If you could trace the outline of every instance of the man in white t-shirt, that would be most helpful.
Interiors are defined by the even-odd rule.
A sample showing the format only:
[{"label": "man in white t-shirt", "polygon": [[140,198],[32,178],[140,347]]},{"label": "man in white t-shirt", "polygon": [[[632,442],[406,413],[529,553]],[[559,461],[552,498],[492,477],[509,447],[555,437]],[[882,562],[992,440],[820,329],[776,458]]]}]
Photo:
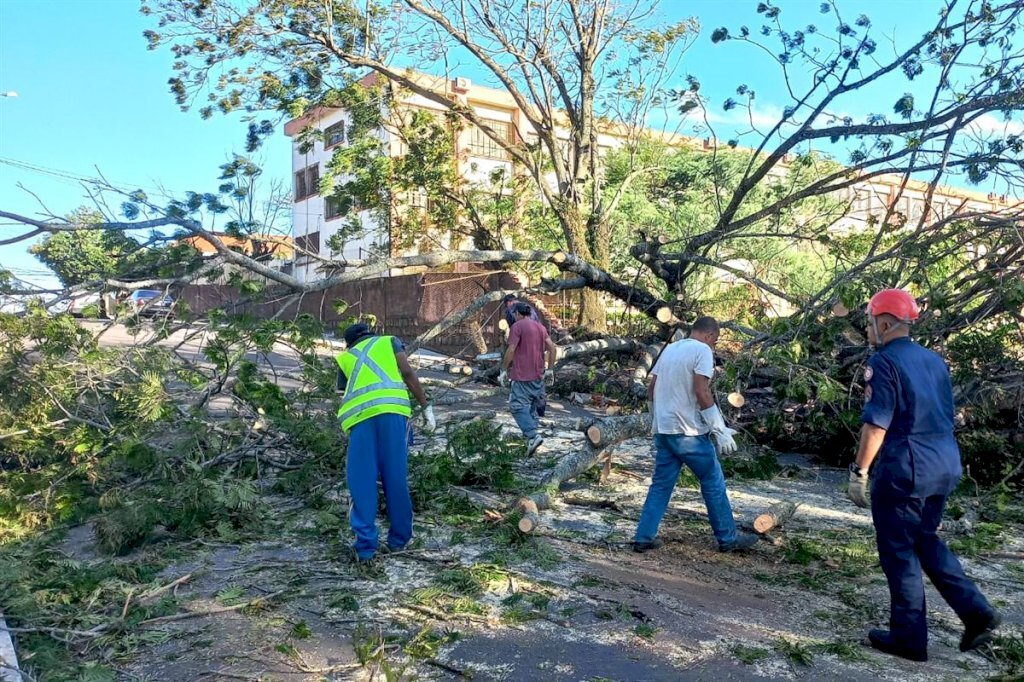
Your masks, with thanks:
[{"label": "man in white t-shirt", "polygon": [[669,344],[657,360],[648,381],[648,399],[652,416],[656,459],[652,482],[640,517],[633,544],[634,551],[643,552],[660,547],[664,543],[655,537],[684,463],[698,478],[712,528],[720,550],[724,552],[742,551],[756,544],[758,536],[748,533],[738,533],[727,494],[724,477],[711,436],[713,434],[723,455],[735,452],[734,430],[727,427],[709,385],[714,372],[713,350],[721,331],[715,318],[705,316],[695,320],[689,338]]}]

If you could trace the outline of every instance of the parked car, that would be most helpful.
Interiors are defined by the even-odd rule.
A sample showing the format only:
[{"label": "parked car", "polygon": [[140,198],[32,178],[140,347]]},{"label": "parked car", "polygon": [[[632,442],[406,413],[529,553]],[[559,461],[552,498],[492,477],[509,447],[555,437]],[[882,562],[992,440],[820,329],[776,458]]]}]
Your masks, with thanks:
[{"label": "parked car", "polygon": [[161,291],[141,289],[132,292],[125,300],[131,312],[143,317],[172,317],[175,300],[172,296]]},{"label": "parked car", "polygon": [[104,305],[101,294],[97,292],[83,292],[72,295],[68,298],[58,301],[49,308],[52,313],[67,313],[77,318],[88,317],[105,317]]}]

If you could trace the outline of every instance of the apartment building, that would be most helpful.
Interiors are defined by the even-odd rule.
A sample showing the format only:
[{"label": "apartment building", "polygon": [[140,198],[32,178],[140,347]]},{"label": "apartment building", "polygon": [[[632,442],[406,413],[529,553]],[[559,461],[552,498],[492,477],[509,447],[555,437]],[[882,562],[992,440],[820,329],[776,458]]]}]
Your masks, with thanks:
[{"label": "apartment building", "polygon": [[[318,188],[325,166],[338,146],[348,143],[346,134],[352,119],[344,109],[321,107],[285,124],[285,134],[292,139],[292,168],[294,181],[292,233],[297,250],[295,265],[295,276],[305,279],[314,277],[322,259],[359,261],[375,255],[409,255],[417,250],[397,247],[398,240],[366,210],[358,215],[366,233],[361,238],[347,240],[340,251],[332,251],[327,244],[345,222],[333,200],[320,195]],[[422,85],[472,109],[486,125],[512,142],[536,143],[536,136],[512,97],[506,91],[478,85],[465,78],[450,79],[422,74],[414,74]],[[470,184],[487,185],[496,170],[503,169],[511,176],[513,168],[508,152],[476,126],[464,126],[455,134],[453,162],[459,175]],[[446,110],[433,101],[416,94],[408,94],[396,109],[407,111],[416,109],[443,114]],[[620,147],[631,132],[610,127],[598,135],[598,146],[605,151]],[[386,126],[377,131],[386,153],[398,157],[406,152],[399,135]],[[395,210],[426,209],[426,193],[414,193],[403,198],[403,206],[396,206]],[[451,243],[451,235],[438,235],[431,244],[433,250],[448,248],[468,248],[469,243]],[[700,145],[699,141],[674,135],[662,135],[671,144]],[[299,137],[310,125],[323,133],[311,144]],[[363,82],[371,86],[377,76],[370,75]],[[396,112],[384,112],[386,118]],[[553,175],[548,181],[554,185]]]},{"label": "apartment building", "polygon": [[[340,251],[332,251],[328,243],[345,222],[335,200],[321,196],[318,185],[326,165],[337,147],[348,143],[347,134],[351,119],[345,109],[320,107],[285,124],[285,134],[292,139],[292,166],[294,182],[292,233],[296,250],[294,274],[303,280],[317,277],[317,268],[325,260],[360,261],[380,254],[399,256],[417,252],[417,247],[398,247],[399,239],[388,233],[388,221],[379,221],[366,210],[357,214],[365,232],[360,238],[347,240]],[[1005,209],[1019,203],[1000,196],[947,187],[937,187],[930,198],[927,183],[894,176],[879,176],[841,191],[838,198],[849,205],[849,211],[830,228],[840,234],[869,229],[884,218],[890,206],[897,222],[903,218],[910,227],[925,213],[929,220],[954,214]],[[536,142],[536,137],[513,98],[506,91],[478,85],[465,78],[452,79],[414,73],[420,85],[471,108],[489,127],[512,142]],[[507,151],[475,126],[465,126],[455,135],[454,163],[460,176],[471,184],[487,185],[494,171],[503,167],[510,175],[513,169]],[[607,151],[623,145],[632,131],[610,125],[599,135],[598,146]],[[419,95],[408,93],[395,109],[399,111],[418,109],[443,113],[446,109]],[[386,126],[378,130],[385,152],[396,157],[406,153],[401,138]],[[652,131],[644,133],[662,137],[669,144],[711,150],[713,145],[709,141]],[[426,209],[426,194],[413,193],[392,210]],[[452,243],[450,235],[437,235],[430,243],[430,250],[467,248],[467,243]],[[311,126],[323,133],[310,145],[300,139],[301,133]],[[785,161],[770,172],[771,177],[785,175]],[[378,76],[370,74],[363,82],[371,86]],[[397,114],[385,111],[385,118]]]}]

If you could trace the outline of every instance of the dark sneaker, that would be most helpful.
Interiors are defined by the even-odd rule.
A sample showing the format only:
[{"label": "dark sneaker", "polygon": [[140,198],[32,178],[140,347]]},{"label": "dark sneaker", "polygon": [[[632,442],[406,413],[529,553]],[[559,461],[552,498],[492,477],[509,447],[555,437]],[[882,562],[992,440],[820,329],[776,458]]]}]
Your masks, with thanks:
[{"label": "dark sneaker", "polygon": [[741,532],[737,536],[735,540],[729,543],[724,543],[719,545],[719,551],[725,553],[742,552],[748,550],[757,544],[759,537],[754,534]]},{"label": "dark sneaker", "polygon": [[633,551],[639,553],[644,553],[648,551],[658,549],[662,547],[664,543],[661,539],[656,539],[649,542],[633,542],[632,547]]},{"label": "dark sneaker", "polygon": [[990,613],[985,614],[976,620],[965,625],[965,630],[960,643],[960,651],[964,652],[972,650],[982,645],[991,641],[993,637],[993,631],[1002,623],[1002,618],[1000,613],[994,610]]},{"label": "dark sneaker", "polygon": [[543,442],[543,438],[536,434],[532,439],[529,440],[527,448],[527,456],[533,455]]},{"label": "dark sneaker", "polygon": [[917,662],[924,662],[928,660],[927,650],[917,651],[909,649],[895,641],[889,630],[873,629],[867,634],[872,647],[888,654],[900,657]]}]

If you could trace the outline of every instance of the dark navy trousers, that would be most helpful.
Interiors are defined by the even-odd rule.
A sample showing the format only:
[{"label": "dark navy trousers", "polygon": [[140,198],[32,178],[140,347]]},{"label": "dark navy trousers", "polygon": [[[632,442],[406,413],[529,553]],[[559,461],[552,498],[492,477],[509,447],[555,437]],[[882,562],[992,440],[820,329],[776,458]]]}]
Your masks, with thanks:
[{"label": "dark navy trousers", "polygon": [[922,652],[927,651],[927,627],[925,598],[922,569],[944,599],[963,621],[976,621],[981,615],[991,612],[991,606],[973,582],[967,578],[958,559],[937,534],[946,500],[945,494],[922,498],[872,498],[872,511],[881,566],[887,578],[891,600],[890,630],[897,643],[911,651]]}]

